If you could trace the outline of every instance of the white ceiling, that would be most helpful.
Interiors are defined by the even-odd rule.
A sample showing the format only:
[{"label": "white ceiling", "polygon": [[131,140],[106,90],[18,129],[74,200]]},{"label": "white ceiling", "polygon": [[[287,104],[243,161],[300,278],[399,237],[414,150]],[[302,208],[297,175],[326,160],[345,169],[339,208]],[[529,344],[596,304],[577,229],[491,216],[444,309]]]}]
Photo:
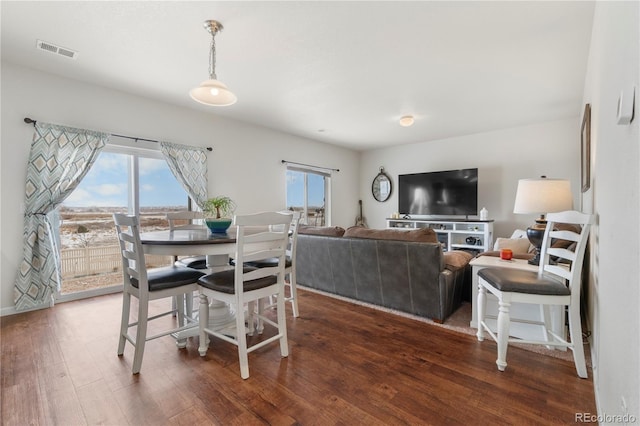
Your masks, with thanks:
[{"label": "white ceiling", "polygon": [[[227,117],[358,150],[433,140],[571,117],[579,117],[591,31],[594,2],[456,2],[297,1],[283,2],[158,2],[148,1],[126,2],[19,2],[1,1],[2,60],[162,101]],[[222,22],[226,29],[216,36],[218,77],[238,96],[238,103],[227,107],[205,107],[191,100],[189,90],[208,78],[208,57],[210,37],[201,24],[209,18]],[[38,39],[80,52],[76,61],[35,49]],[[416,123],[410,128],[399,127],[398,118],[408,114],[416,116]]]}]

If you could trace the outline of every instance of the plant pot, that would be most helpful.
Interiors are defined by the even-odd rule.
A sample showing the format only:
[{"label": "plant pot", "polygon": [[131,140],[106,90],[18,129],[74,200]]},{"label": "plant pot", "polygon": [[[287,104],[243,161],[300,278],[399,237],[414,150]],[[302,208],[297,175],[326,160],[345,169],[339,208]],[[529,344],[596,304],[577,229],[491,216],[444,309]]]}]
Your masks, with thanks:
[{"label": "plant pot", "polygon": [[232,219],[228,218],[206,218],[205,220],[206,224],[209,229],[211,233],[226,233],[232,222]]}]

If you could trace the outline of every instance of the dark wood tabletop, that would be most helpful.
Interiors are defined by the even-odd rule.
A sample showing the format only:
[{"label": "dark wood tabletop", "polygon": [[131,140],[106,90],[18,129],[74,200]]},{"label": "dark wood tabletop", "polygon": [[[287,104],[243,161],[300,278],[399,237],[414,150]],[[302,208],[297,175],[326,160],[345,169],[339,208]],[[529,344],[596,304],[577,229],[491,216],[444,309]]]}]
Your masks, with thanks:
[{"label": "dark wood tabletop", "polygon": [[225,233],[211,233],[208,229],[204,228],[201,230],[177,230],[171,231],[167,230],[142,233],[140,236],[142,244],[183,245],[219,244],[235,243],[236,239],[236,234],[235,229],[230,229]]}]

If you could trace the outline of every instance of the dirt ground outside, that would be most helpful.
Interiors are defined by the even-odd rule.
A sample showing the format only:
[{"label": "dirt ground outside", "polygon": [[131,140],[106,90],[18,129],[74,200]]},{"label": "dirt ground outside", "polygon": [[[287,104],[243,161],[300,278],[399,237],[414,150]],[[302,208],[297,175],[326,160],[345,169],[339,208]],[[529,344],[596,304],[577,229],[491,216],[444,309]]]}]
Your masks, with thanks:
[{"label": "dirt ground outside", "polygon": [[122,272],[114,272],[114,273],[95,275],[76,278],[70,278],[64,279],[61,288],[61,294],[68,294],[88,290],[113,286],[118,285],[122,285],[123,281]]}]

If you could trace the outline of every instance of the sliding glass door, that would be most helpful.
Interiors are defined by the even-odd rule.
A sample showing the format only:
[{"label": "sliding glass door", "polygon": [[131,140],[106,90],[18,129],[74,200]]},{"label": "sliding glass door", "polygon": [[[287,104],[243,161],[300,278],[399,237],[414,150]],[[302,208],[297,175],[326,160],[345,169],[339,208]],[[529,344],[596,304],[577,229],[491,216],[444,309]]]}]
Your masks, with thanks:
[{"label": "sliding glass door", "polygon": [[299,167],[288,166],[286,174],[286,189],[287,209],[301,212],[301,222],[309,225],[318,226],[328,226],[330,223],[328,203],[330,188],[330,175],[320,171]]},{"label": "sliding glass door", "polygon": [[[89,172],[80,184],[58,209],[62,283],[58,299],[63,300],[95,295],[119,290],[122,283],[120,254],[112,218],[114,212],[139,215],[142,231],[148,231],[168,228],[165,212],[188,209],[188,196],[171,172],[160,152],[155,150],[109,145],[102,152]],[[171,263],[170,257],[149,258],[152,267]]]}]

